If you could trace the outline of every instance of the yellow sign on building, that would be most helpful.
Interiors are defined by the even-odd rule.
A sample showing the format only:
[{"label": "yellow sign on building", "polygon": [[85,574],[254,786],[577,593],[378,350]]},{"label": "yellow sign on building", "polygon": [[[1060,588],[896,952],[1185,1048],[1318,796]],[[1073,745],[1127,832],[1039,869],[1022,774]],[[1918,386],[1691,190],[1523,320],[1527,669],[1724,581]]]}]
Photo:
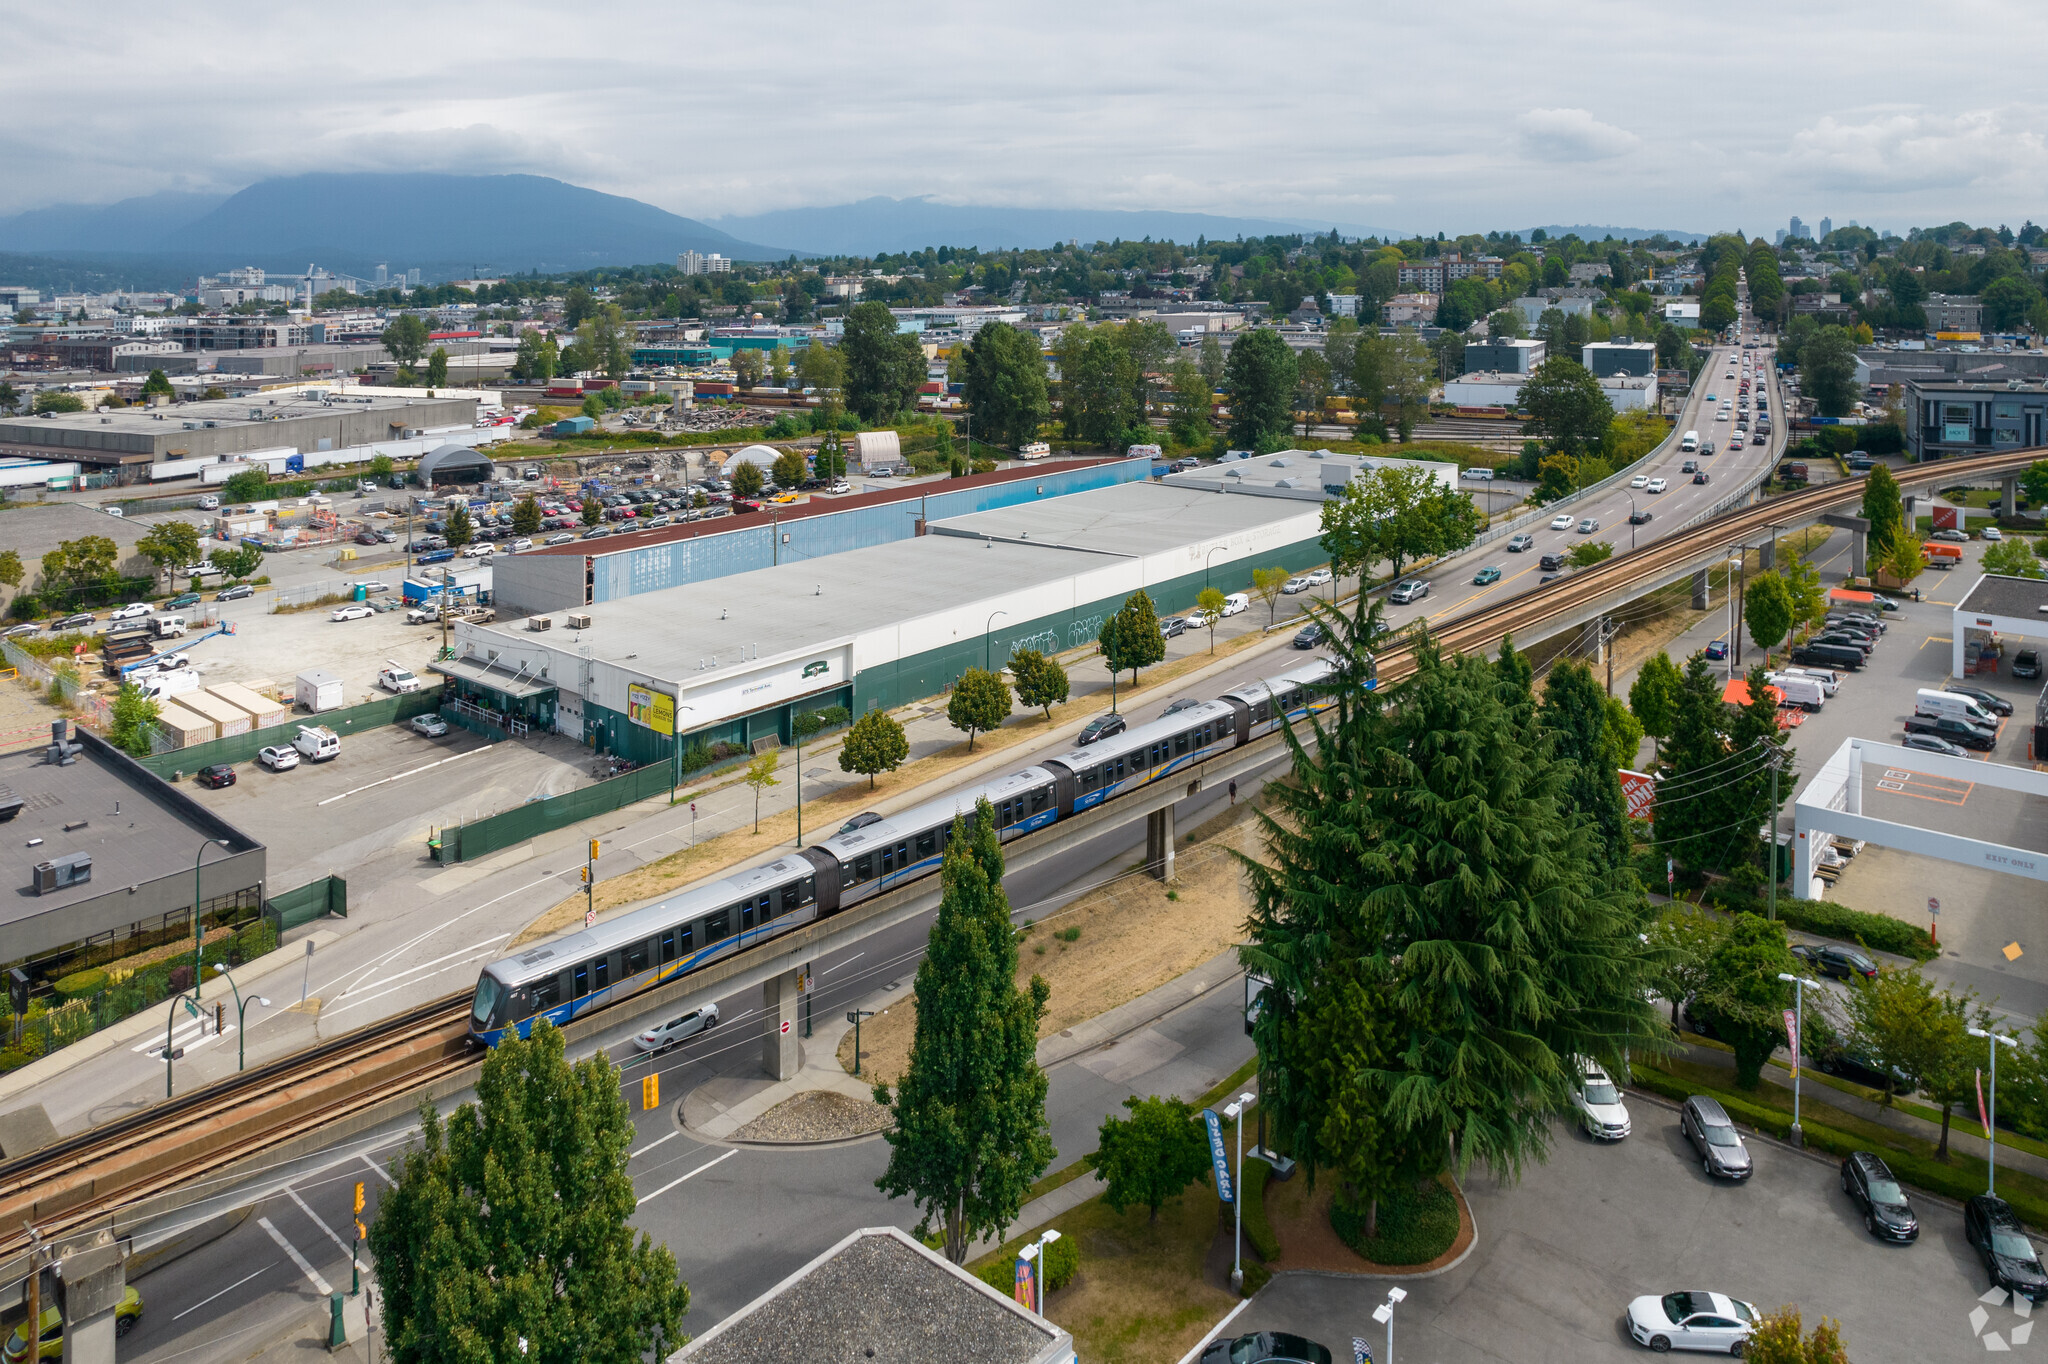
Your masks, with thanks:
[{"label": "yellow sign on building", "polygon": [[629,721],[663,734],[674,735],[675,703],[673,696],[639,684],[629,684],[627,690],[627,717]]}]

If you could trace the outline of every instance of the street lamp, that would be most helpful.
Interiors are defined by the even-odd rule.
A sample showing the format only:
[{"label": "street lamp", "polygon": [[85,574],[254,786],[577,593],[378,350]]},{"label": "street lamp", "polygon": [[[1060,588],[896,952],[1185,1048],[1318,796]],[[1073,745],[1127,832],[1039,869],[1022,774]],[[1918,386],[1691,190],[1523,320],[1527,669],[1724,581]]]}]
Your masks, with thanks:
[{"label": "street lamp", "polygon": [[172,1042],[177,1010],[181,1004],[194,1018],[201,1019],[203,1028],[203,1016],[193,999],[180,995],[173,999],[167,1020],[166,1044],[164,1050],[164,1058],[166,1062],[166,1099],[173,1097],[173,1063],[182,1053],[182,1049],[173,1049]]},{"label": "street lamp", "polygon": [[1377,1322],[1385,1325],[1387,1332],[1387,1364],[1391,1364],[1393,1357],[1392,1348],[1394,1308],[1407,1297],[1406,1289],[1395,1287],[1390,1290],[1386,1301],[1374,1310],[1373,1319]]},{"label": "street lamp", "polygon": [[1990,1055],[1990,1097],[1987,1133],[1989,1148],[1987,1159],[1987,1195],[1995,1194],[1995,1127],[1996,1105],[1996,1062],[1999,1045],[2017,1049],[2018,1042],[2014,1037],[1972,1027],[1967,1029],[1970,1036],[1986,1039]]},{"label": "street lamp", "polygon": [[1795,1095],[1794,1112],[1790,1135],[1794,1145],[1803,1147],[1803,1130],[1800,1120],[1800,1098],[1801,1094],[1800,1051],[1803,1038],[1803,986],[1819,987],[1818,982],[1789,973],[1778,973],[1777,978],[1795,985],[1795,1010],[1794,1033],[1792,1040],[1792,1073]]},{"label": "street lamp", "polygon": [[1022,1248],[1019,1252],[1019,1257],[1034,1264],[1036,1310],[1041,1318],[1044,1314],[1044,1297],[1046,1292],[1048,1272],[1044,1255],[1044,1247],[1062,1238],[1058,1230],[1048,1228],[1035,1242]]},{"label": "street lamp", "polygon": [[1231,1278],[1233,1288],[1241,1288],[1243,1281],[1241,1262],[1243,1123],[1240,1116],[1257,1102],[1257,1095],[1247,1092],[1240,1095],[1235,1103],[1225,1106],[1224,1115],[1235,1123],[1237,1152],[1233,1191],[1234,1233],[1233,1266]]},{"label": "street lamp", "polygon": [[203,841],[195,855],[194,874],[194,950],[193,999],[196,1003],[200,999],[203,982],[203,937],[202,900],[200,886],[200,865],[207,847],[216,845],[229,849],[232,845],[225,839],[210,838]]},{"label": "street lamp", "polygon": [[252,996],[247,1002],[240,997],[238,988],[225,964],[216,964],[216,972],[228,978],[236,1002],[238,1022],[238,1071],[245,1069],[246,1037],[246,1008],[250,1002],[256,1003],[267,1009],[272,1006],[268,997]]},{"label": "street lamp", "polygon": [[990,642],[993,622],[995,618],[1009,614],[1006,610],[998,610],[991,613],[985,625],[985,654],[984,665],[985,671],[992,671],[991,646]]},{"label": "street lamp", "polygon": [[1631,552],[1636,549],[1637,504],[1632,491],[1624,490],[1631,504],[1631,516],[1630,520],[1631,532]]},{"label": "street lamp", "polygon": [[1729,647],[1727,653],[1730,679],[1738,676],[1740,644],[1739,635],[1738,608],[1741,592],[1737,574],[1744,568],[1744,560],[1738,556],[1730,556],[1726,562],[1728,573],[1729,623]]},{"label": "street lamp", "polygon": [[1205,557],[1205,564],[1204,568],[1205,578],[1204,584],[1205,590],[1210,586],[1209,570],[1214,553],[1227,549],[1228,545],[1219,545],[1212,548]]}]

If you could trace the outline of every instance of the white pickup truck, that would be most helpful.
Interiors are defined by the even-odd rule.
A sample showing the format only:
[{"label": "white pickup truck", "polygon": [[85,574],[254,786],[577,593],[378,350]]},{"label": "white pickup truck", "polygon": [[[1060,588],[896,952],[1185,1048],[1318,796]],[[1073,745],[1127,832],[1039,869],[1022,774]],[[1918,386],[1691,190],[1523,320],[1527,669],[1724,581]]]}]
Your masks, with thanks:
[{"label": "white pickup truck", "polygon": [[389,691],[400,694],[414,692],[421,689],[421,682],[412,672],[393,660],[387,660],[385,667],[380,671],[377,681],[379,686]]}]

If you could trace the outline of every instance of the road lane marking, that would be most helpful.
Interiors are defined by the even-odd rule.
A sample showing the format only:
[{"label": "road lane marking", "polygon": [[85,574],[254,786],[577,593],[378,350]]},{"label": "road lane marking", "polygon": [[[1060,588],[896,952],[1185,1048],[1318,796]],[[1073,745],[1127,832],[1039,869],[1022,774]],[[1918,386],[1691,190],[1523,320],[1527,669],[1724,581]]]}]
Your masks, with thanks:
[{"label": "road lane marking", "polygon": [[864,951],[856,953],[844,961],[824,969],[817,974],[821,977],[847,965],[865,955]]},{"label": "road lane marking", "polygon": [[489,744],[483,747],[454,754],[434,762],[377,780],[318,802],[316,806],[322,806],[400,779],[423,772],[470,755],[474,753],[487,751]]},{"label": "road lane marking", "polygon": [[349,1244],[343,1242],[338,1236],[310,1207],[292,1187],[286,1185],[285,1192],[298,1207],[335,1245],[345,1257],[351,1257],[353,1263],[353,1253]]},{"label": "road lane marking", "polygon": [[174,1322],[208,1304],[266,1271],[272,1265],[266,1265],[176,1314],[171,1318]]},{"label": "road lane marking", "polygon": [[[328,1015],[335,1015],[380,999],[390,994],[418,985],[433,977],[463,967],[468,961],[458,961],[436,971],[430,972],[417,980],[395,985],[336,1008],[323,1011]],[[472,952],[468,958],[469,962],[488,955],[489,949],[479,952]]]},{"label": "road lane marking", "polygon": [[634,1159],[680,1135],[680,1132],[672,1132],[644,1146],[629,1153],[629,1159]]},{"label": "road lane marking", "polygon": [[[471,915],[511,897],[555,879],[552,874],[533,880],[462,912],[435,926],[422,932],[346,974],[351,980],[360,980],[406,950]],[[328,988],[344,977],[337,977],[325,982],[318,993],[324,994]]]},{"label": "road lane marking", "polygon": [[490,946],[509,935],[501,933],[459,950],[417,965],[394,975],[385,977],[378,981],[352,986],[343,992],[341,998],[346,998],[358,988],[365,988],[366,984],[389,985],[404,977]]},{"label": "road lane marking", "polygon": [[259,1224],[280,1248],[284,1250],[315,1288],[322,1298],[330,1298],[334,1291],[328,1283],[293,1245],[275,1227],[267,1217],[258,1217]]},{"label": "road lane marking", "polygon": [[739,1153],[739,1148],[733,1148],[724,1154],[637,1200],[636,1207],[644,1204],[717,1165]]},{"label": "road lane marking", "polygon": [[388,1184],[395,1186],[395,1182],[388,1173],[365,1153],[359,1153],[359,1160]]}]

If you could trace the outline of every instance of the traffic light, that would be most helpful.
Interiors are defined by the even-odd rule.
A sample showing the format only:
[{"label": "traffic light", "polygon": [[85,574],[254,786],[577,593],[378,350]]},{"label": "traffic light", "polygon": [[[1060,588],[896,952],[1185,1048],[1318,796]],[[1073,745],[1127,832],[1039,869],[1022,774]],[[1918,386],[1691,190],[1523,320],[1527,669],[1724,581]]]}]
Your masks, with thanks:
[{"label": "traffic light", "polygon": [[659,1074],[649,1074],[642,1079],[643,1110],[653,1110],[659,1106]]},{"label": "traffic light", "polygon": [[599,857],[599,840],[594,838],[589,841],[589,860],[593,862]]},{"label": "traffic light", "polygon": [[359,1215],[365,1210],[365,1183],[359,1181],[354,1185],[353,1212]]}]

